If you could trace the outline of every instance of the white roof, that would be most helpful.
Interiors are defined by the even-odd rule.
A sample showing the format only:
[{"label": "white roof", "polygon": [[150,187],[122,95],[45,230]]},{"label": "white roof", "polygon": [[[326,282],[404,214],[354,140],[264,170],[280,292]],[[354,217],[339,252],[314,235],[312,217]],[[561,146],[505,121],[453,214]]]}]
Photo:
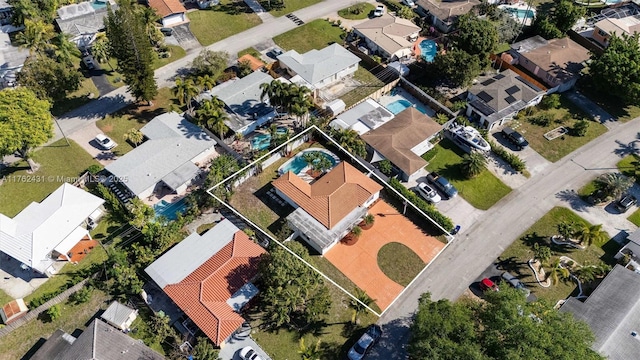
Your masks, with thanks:
[{"label": "white roof", "polygon": [[313,85],[355,64],[359,63],[360,59],[340,45],[336,44],[332,44],[320,50],[313,49],[301,55],[297,51],[293,50],[286,52],[278,57],[278,61],[288,67],[307,82]]},{"label": "white roof", "polygon": [[172,248],[146,268],[145,272],[162,288],[170,284],[174,284],[178,283],[193,272],[201,265],[208,260],[233,239],[234,234],[240,230],[229,220],[225,219],[202,235],[193,233]]},{"label": "white roof", "polygon": [[137,311],[126,306],[114,300],[101,316],[101,318],[110,323],[122,327],[129,318],[132,313],[136,313]]},{"label": "white roof", "polygon": [[33,202],[12,219],[0,214],[0,250],[6,254],[42,273],[51,265],[52,261],[49,254],[60,245],[72,234],[79,234],[77,228],[99,207],[103,204],[104,200],[70,184],[65,183],[40,203]]}]

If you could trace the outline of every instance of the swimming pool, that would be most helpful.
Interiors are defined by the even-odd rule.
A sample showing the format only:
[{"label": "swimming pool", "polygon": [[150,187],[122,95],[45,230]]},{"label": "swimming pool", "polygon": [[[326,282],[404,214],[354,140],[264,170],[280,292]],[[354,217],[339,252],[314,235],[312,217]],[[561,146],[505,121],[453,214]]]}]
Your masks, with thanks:
[{"label": "swimming pool", "polygon": [[421,57],[427,62],[433,62],[437,52],[437,44],[432,40],[427,40],[425,39],[420,42],[419,46],[421,53]]},{"label": "swimming pool", "polygon": [[[414,106],[414,104],[407,100],[403,99],[392,102],[385,107],[390,111],[395,115],[396,115],[408,108]],[[416,109],[424,114],[428,113],[425,107],[419,104],[415,104]]]},{"label": "swimming pool", "polygon": [[505,7],[503,8],[513,16],[515,15],[519,19],[532,19],[536,16],[533,10],[520,9],[511,7]]},{"label": "swimming pool", "polygon": [[336,166],[337,163],[335,158],[330,154],[324,151],[314,150],[304,150],[295,156],[295,157],[284,164],[279,169],[279,174],[284,174],[290,171],[297,175],[305,168],[308,166],[307,162],[304,160],[302,155],[306,153],[319,153],[323,156],[327,158],[331,163],[332,168]]},{"label": "swimming pool", "polygon": [[261,150],[265,149],[269,147],[271,142],[271,135],[269,134],[262,134],[262,133],[254,136],[251,140],[251,145],[252,149],[257,150]]},{"label": "swimming pool", "polygon": [[177,219],[178,214],[181,214],[185,212],[188,206],[187,202],[185,197],[174,203],[169,203],[163,200],[153,206],[155,213],[156,219],[163,216],[168,220],[172,221]]},{"label": "swimming pool", "polygon": [[276,135],[283,136],[281,135],[286,135],[289,131],[287,127],[280,127],[280,126],[276,128]]},{"label": "swimming pool", "polygon": [[97,10],[100,9],[104,8],[107,6],[108,0],[94,0],[90,3],[93,8]]}]

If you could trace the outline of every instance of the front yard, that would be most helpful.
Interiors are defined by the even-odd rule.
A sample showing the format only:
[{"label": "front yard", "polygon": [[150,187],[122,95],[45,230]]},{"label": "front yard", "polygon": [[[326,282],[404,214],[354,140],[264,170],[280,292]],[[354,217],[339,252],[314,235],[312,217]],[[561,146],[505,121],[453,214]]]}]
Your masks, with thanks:
[{"label": "front yard", "polygon": [[295,50],[301,54],[313,49],[321,49],[332,43],[343,43],[343,38],[347,33],[337,25],[333,25],[325,19],[318,19],[298,27],[285,33],[279,35],[273,38],[274,42],[280,47],[286,51],[291,50]]},{"label": "front yard", "polygon": [[254,13],[242,2],[236,2],[229,0],[222,0],[220,4],[210,9],[194,11],[188,14],[190,21],[190,29],[202,46],[206,46],[261,24],[260,18]]},{"label": "front yard", "polygon": [[623,103],[620,98],[612,96],[596,89],[589,83],[588,78],[585,78],[579,83],[580,89],[587,97],[605,110],[619,121],[622,122],[626,122],[640,116],[640,106],[627,104]]},{"label": "front yard", "polygon": [[363,2],[359,3],[356,3],[338,11],[338,15],[344,19],[355,20],[359,20],[368,18],[371,12],[375,10],[375,6],[369,3]]},{"label": "front yard", "polygon": [[89,102],[100,95],[98,90],[90,77],[83,77],[80,83],[80,86],[78,90],[68,95],[65,99],[55,102],[52,107],[51,111],[54,116],[58,116],[64,114],[69,111],[79,107]]},{"label": "front yard", "polygon": [[155,57],[153,63],[153,69],[157,69],[170,63],[186,56],[186,51],[182,47],[174,45],[168,45],[169,51],[170,56],[165,58],[158,57],[156,52]]},{"label": "front yard", "polygon": [[104,118],[96,122],[96,126],[105,134],[118,144],[118,146],[112,150],[119,156],[122,156],[130,151],[135,147],[125,139],[125,135],[131,128],[139,129],[143,127],[146,122],[140,119],[137,119],[129,114],[114,114],[112,115],[108,115]]},{"label": "front yard", "polygon": [[546,300],[553,304],[571,295],[577,295],[577,286],[574,280],[562,280],[548,288],[539,286],[527,262],[534,257],[533,244],[537,243],[551,247],[552,257],[544,264],[545,272],[550,273],[550,265],[561,255],[568,256],[581,265],[596,265],[603,264],[612,265],[616,262],[613,258],[619,247],[611,240],[600,247],[593,244],[582,250],[554,245],[549,240],[550,236],[558,234],[557,225],[566,221],[591,225],[568,208],[556,207],[541,218],[517,239],[498,257],[498,261],[502,261],[503,269],[510,272],[517,277],[540,299]]},{"label": "front yard", "polygon": [[477,177],[468,180],[462,173],[462,157],[465,153],[452,142],[448,139],[444,139],[434,146],[437,153],[428,163],[426,169],[431,172],[435,171],[446,178],[457,188],[460,195],[473,206],[479,209],[484,210],[488,209],[511,191],[509,187],[502,182],[488,170],[484,170]]},{"label": "front yard", "polygon": [[[275,7],[269,10],[269,5],[273,2],[270,0],[260,0],[261,5],[270,12],[273,16],[278,17],[315,4],[320,2],[323,0],[282,0],[283,6],[281,7]],[[273,3],[277,2],[274,0]]]}]

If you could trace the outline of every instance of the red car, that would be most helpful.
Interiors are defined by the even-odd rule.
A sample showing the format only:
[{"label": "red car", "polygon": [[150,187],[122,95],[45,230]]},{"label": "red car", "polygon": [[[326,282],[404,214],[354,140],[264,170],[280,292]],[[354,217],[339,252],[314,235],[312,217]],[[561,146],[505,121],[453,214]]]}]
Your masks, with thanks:
[{"label": "red car", "polygon": [[493,291],[499,291],[499,289],[497,285],[492,281],[488,278],[485,278],[480,281],[480,288],[482,291],[486,291],[490,289]]}]

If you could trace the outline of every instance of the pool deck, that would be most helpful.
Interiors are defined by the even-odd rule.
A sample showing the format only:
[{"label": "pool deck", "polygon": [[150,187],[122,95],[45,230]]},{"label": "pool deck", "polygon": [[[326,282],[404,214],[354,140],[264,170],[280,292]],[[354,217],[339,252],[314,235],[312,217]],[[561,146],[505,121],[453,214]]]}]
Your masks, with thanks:
[{"label": "pool deck", "polygon": [[395,87],[396,91],[395,95],[385,95],[381,97],[377,100],[380,104],[386,108],[390,104],[396,101],[402,100],[406,100],[413,104],[419,105],[428,111],[426,115],[431,117],[435,117],[435,111],[428,106],[429,105],[424,104],[418,100],[413,96],[403,89],[399,87]]},{"label": "pool deck", "polygon": [[523,19],[516,16],[515,19],[517,21],[521,24],[524,19],[524,25],[529,27],[532,23],[535,17],[536,13],[535,7],[533,7],[529,6],[526,2],[520,2],[512,5],[505,4],[503,5],[499,5],[498,8],[502,9],[513,8],[511,9],[522,10],[528,10],[532,12],[534,16],[530,18],[527,18]]}]

